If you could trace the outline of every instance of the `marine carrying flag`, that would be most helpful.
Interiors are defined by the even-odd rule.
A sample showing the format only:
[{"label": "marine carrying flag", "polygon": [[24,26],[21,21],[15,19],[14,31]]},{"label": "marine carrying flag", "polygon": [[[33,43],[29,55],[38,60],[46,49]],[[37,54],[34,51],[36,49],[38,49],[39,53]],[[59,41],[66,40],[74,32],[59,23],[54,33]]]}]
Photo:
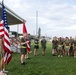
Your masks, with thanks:
[{"label": "marine carrying flag", "polygon": [[8,25],[6,12],[3,1],[2,2],[2,18],[4,22],[4,47],[5,53],[4,57],[4,61],[7,65],[9,63],[12,57],[11,49],[10,44],[9,34],[8,33],[9,29]]},{"label": "marine carrying flag", "polygon": [[[24,20],[23,21],[23,33],[28,33],[26,27]],[[29,41],[29,43],[27,45],[27,51],[30,52],[30,42],[27,37],[26,40],[27,41]]]}]

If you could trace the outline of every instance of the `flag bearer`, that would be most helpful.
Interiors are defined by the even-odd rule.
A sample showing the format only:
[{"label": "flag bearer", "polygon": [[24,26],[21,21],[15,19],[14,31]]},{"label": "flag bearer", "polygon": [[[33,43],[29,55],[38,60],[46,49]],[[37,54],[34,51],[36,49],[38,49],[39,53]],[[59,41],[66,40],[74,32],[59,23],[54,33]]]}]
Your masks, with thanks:
[{"label": "flag bearer", "polygon": [[25,55],[27,52],[26,48],[27,44],[29,41],[26,41],[25,38],[27,35],[27,33],[23,33],[23,38],[22,36],[20,44],[21,46],[21,65],[24,65],[25,64],[24,59],[25,59]]},{"label": "flag bearer", "polygon": [[30,49],[29,47],[30,50],[29,51],[27,47],[27,54],[25,55],[25,59],[30,59],[29,56],[29,55],[31,48],[31,35],[29,34],[27,34],[27,38],[24,38],[29,41],[28,46],[29,44]]}]

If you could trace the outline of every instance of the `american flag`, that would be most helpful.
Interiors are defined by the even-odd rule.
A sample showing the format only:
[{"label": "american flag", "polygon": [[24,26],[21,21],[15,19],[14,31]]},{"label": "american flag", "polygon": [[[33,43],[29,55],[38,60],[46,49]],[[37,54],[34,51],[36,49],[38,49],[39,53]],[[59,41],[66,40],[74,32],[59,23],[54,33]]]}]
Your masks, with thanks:
[{"label": "american flag", "polygon": [[9,63],[12,57],[11,49],[10,45],[10,41],[8,31],[9,31],[8,28],[9,30],[7,19],[6,11],[2,0],[2,18],[4,22],[4,47],[5,53],[4,57],[4,61],[7,65]]},{"label": "american flag", "polygon": [[[23,21],[23,33],[28,33],[26,27],[24,20]],[[30,52],[30,42],[28,39],[27,37],[26,40],[27,41],[29,41],[29,42],[28,44],[27,42],[27,51]]]}]

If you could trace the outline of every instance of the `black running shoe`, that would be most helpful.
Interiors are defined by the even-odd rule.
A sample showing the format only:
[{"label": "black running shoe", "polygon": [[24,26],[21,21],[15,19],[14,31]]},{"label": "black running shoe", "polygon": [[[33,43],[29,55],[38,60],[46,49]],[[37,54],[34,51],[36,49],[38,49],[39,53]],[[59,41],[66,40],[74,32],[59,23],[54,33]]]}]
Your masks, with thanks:
[{"label": "black running shoe", "polygon": [[25,62],[24,62],[22,63],[21,64],[21,65],[25,65]]}]

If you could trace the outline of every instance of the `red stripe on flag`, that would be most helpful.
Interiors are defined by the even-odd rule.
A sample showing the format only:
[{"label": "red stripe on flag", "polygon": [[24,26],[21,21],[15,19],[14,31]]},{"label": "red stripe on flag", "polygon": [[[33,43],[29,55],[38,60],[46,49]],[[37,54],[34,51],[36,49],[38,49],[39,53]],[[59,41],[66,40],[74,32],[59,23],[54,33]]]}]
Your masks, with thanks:
[{"label": "red stripe on flag", "polygon": [[4,30],[4,29],[0,29],[0,33],[5,31]]},{"label": "red stripe on flag", "polygon": [[0,36],[3,37],[4,35],[4,30],[3,23],[4,22],[0,23]]},{"label": "red stripe on flag", "polygon": [[5,38],[4,37],[4,41],[10,46],[10,42]]},{"label": "red stripe on flag", "polygon": [[5,46],[3,47],[6,49],[5,52],[11,53],[11,51],[9,51],[9,49]]},{"label": "red stripe on flag", "polygon": [[7,30],[4,30],[4,32],[7,38],[8,37],[9,39],[9,35]]}]

